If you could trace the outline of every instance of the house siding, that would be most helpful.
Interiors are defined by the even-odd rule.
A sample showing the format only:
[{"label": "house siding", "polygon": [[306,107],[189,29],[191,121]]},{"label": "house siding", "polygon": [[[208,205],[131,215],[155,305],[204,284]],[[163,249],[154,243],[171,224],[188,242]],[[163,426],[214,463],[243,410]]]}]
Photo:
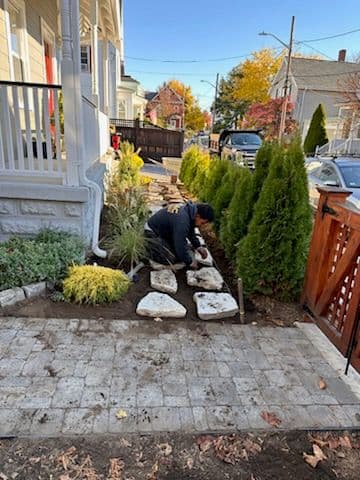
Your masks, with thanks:
[{"label": "house siding", "polygon": [[4,2],[0,1],[0,80],[10,80],[10,69],[8,53],[8,47],[6,31],[5,18],[5,13],[3,7],[3,3]]},{"label": "house siding", "polygon": [[[27,81],[42,83],[46,81],[44,66],[44,58],[41,31],[41,18],[43,18],[54,34],[55,38],[58,38],[57,17],[57,7],[55,1],[41,0],[26,0],[25,5],[26,26],[27,28],[26,38],[28,47],[28,55],[29,55],[27,67],[28,75]],[[10,80],[10,75],[9,54],[6,29],[4,3],[0,0],[0,78],[3,80]]]}]

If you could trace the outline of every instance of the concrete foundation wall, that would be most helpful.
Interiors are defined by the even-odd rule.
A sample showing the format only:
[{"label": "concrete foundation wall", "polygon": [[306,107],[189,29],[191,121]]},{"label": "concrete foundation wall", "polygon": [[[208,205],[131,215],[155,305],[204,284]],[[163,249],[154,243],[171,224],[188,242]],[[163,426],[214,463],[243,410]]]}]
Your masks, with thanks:
[{"label": "concrete foundation wall", "polygon": [[42,185],[37,194],[33,194],[31,187],[25,189],[24,186],[11,184],[2,184],[0,196],[0,241],[4,241],[15,235],[19,235],[28,236],[36,234],[41,230],[46,228],[78,234],[87,240],[88,234],[84,227],[84,212],[89,196],[87,188],[69,188],[57,186]]}]

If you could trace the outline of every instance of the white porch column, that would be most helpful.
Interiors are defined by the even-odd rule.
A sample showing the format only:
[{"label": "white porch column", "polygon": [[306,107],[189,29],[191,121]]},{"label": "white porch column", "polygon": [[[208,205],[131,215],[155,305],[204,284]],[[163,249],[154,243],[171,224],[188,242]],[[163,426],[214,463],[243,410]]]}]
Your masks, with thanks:
[{"label": "white porch column", "polygon": [[92,76],[92,92],[96,104],[98,103],[99,87],[98,51],[98,37],[99,15],[99,11],[98,0],[91,0],[90,7],[91,36],[91,54]]},{"label": "white porch column", "polygon": [[104,98],[104,113],[108,115],[109,105],[109,53],[108,42],[106,38],[102,41],[102,45],[103,71],[103,86],[104,92],[103,90]]},{"label": "white porch column", "polygon": [[80,47],[79,16],[79,0],[61,0],[62,55],[61,67],[63,98],[65,144],[67,160],[67,181],[69,185],[79,185],[79,166],[83,165],[84,159],[84,139],[82,109],[82,101],[80,81]]}]

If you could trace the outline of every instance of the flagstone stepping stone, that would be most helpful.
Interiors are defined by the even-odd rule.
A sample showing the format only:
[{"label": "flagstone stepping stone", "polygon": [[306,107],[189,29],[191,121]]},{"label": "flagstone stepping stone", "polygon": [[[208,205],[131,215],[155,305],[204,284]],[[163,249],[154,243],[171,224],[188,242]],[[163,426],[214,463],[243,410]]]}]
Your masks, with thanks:
[{"label": "flagstone stepping stone", "polygon": [[205,320],[220,319],[235,316],[238,312],[238,306],[234,298],[228,293],[200,292],[194,293],[193,299],[196,304],[197,309],[197,313],[200,319]]},{"label": "flagstone stepping stone", "polygon": [[199,252],[196,252],[195,255],[195,260],[202,265],[210,267],[213,266],[213,259],[208,249],[207,250],[208,254],[206,258],[204,260],[201,256]]},{"label": "flagstone stepping stone", "polygon": [[179,263],[168,265],[169,264],[165,264],[167,265],[159,263],[152,260],[149,260],[150,267],[154,270],[158,271],[162,270],[166,270],[169,269],[173,271],[177,271],[182,269],[186,266],[185,265],[184,263]]},{"label": "flagstone stepping stone", "polygon": [[159,317],[162,318],[166,317],[171,318],[184,318],[187,312],[186,308],[167,294],[163,293],[154,292],[150,292],[140,301],[137,307],[136,313],[141,316],[145,316],[155,318]]},{"label": "flagstone stepping stone", "polygon": [[221,275],[216,268],[212,267],[204,267],[197,271],[189,270],[186,272],[188,285],[196,287],[203,288],[207,290],[221,290],[223,286],[223,279]]},{"label": "flagstone stepping stone", "polygon": [[150,279],[151,287],[161,292],[170,293],[177,293],[178,285],[175,274],[169,269],[163,269],[165,270],[154,271],[150,272]]}]

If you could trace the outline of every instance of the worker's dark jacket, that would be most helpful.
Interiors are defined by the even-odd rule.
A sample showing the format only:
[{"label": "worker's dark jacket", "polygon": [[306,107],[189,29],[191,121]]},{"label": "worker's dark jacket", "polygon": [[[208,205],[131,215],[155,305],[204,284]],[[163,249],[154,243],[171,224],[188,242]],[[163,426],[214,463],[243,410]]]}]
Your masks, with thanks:
[{"label": "worker's dark jacket", "polygon": [[200,245],[199,241],[195,234],[195,218],[197,211],[197,207],[189,201],[187,204],[181,207],[177,213],[169,213],[166,208],[161,209],[148,219],[148,225],[155,234],[165,240],[170,245],[176,256],[178,261],[189,265],[192,263],[192,259],[189,253],[187,241],[188,238],[194,248],[198,248]]}]

